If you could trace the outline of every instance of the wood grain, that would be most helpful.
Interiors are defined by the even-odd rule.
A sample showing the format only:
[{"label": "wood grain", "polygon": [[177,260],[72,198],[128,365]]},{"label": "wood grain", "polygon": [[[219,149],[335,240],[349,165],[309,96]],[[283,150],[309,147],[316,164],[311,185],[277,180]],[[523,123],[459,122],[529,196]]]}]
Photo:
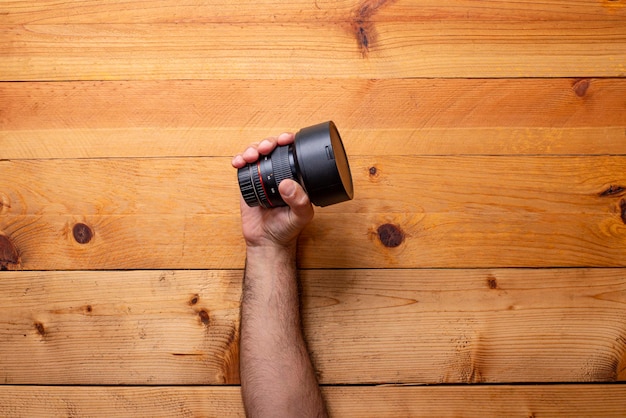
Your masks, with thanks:
[{"label": "wood grain", "polygon": [[[375,158],[356,157],[351,161],[356,193],[353,201],[317,210],[317,217],[302,235],[299,260],[302,267],[371,268],[400,267],[477,267],[624,266],[626,234],[625,217],[626,157],[391,157]],[[4,265],[16,269],[242,268],[244,252],[238,213],[239,191],[228,158],[168,158],[150,159],[24,160],[0,162],[4,175],[0,180],[2,207],[0,231],[20,259]],[[89,231],[89,242],[82,242],[73,229],[83,223]],[[339,248],[328,244],[342,242]]]},{"label": "wood grain", "polygon": [[0,144],[4,159],[121,157],[232,156],[248,144],[265,137],[331,119],[337,123],[349,155],[491,155],[626,154],[626,79],[618,79],[371,80],[240,81],[212,80],[197,81],[0,83]]},{"label": "wood grain", "polygon": [[530,0],[511,2],[492,1],[488,2],[479,2],[468,0],[452,0],[444,3],[433,0],[374,1],[320,0],[313,2],[306,0],[292,0],[287,3],[276,0],[267,0],[228,2],[213,0],[199,2],[192,0],[163,0],[147,2],[143,0],[110,0],[105,4],[96,0],[72,0],[51,6],[47,0],[15,0],[0,4],[1,23],[10,24],[126,23],[214,23],[271,22],[372,21],[431,21],[435,20],[488,22],[495,21],[521,21],[550,20],[555,21],[590,20],[623,20],[626,16],[626,11],[622,3],[608,0],[600,2],[586,0],[578,1],[556,0],[549,2]]},{"label": "wood grain", "polygon": [[42,272],[3,278],[2,312],[1,346],[6,355],[3,362],[3,382],[33,383],[40,379],[49,383],[114,384],[149,384],[230,383],[238,381],[238,360],[237,349],[241,272],[184,272],[163,271],[159,272],[120,272],[84,274]]},{"label": "wood grain", "polygon": [[[464,216],[504,213],[512,217],[525,214],[570,214],[580,216],[594,214],[613,216],[620,199],[626,194],[626,156],[530,157],[503,156],[491,157],[465,156],[459,157],[437,156],[356,156],[350,160],[356,199],[341,204],[318,209],[320,214],[371,213],[404,214],[458,213]],[[235,215],[239,208],[239,186],[229,158],[167,158],[26,160],[0,161],[0,168],[4,174],[0,180],[0,189],[6,201],[3,208],[6,221],[17,215],[71,215],[82,216],[123,215],[148,217],[152,215]]]},{"label": "wood grain", "polygon": [[[407,416],[440,418],[445,417],[520,417],[525,418],[534,416],[569,417],[623,417],[623,406],[626,401],[626,388],[622,385],[580,385],[531,385],[411,387],[324,387],[322,390],[332,416],[351,417],[390,417]],[[68,412],[81,416],[104,417],[117,416],[152,417],[161,415],[171,417],[201,416],[206,417],[245,417],[239,387],[231,387],[69,387],[41,386],[31,388],[20,386],[0,386],[0,414],[13,417],[67,416]]]},{"label": "wood grain", "polygon": [[626,73],[626,26],[622,20],[543,22],[493,22],[488,25],[479,25],[475,22],[430,22],[326,23],[234,23],[126,24],[3,25],[4,36],[0,39],[1,81],[204,79],[317,79],[321,78],[378,79],[417,77],[481,78],[502,77],[620,77]]},{"label": "wood grain", "polygon": [[[413,268],[436,267],[472,268],[483,267],[616,267],[625,265],[624,225],[618,212],[605,215],[561,214],[519,214],[515,216],[505,213],[465,214],[460,213],[419,213],[319,214],[301,236],[298,258],[299,266],[305,268]],[[2,232],[18,256],[16,261],[3,260],[2,267],[10,269],[43,270],[51,269],[90,270],[94,269],[225,268],[243,268],[245,252],[238,215],[64,216],[17,215],[2,223]],[[86,224],[94,237],[87,244],[80,244],[72,232],[77,224]]]},{"label": "wood grain", "polygon": [[304,329],[332,416],[371,417],[421,416],[622,417],[626,400],[626,6],[623,0],[486,1],[384,0],[153,0],[0,0],[0,360],[0,416],[243,416],[238,375],[239,308],[245,249],[240,230],[238,191],[229,159],[252,141],[332,119],[338,124],[352,165],[356,200],[320,210],[300,238],[298,258],[302,288]]},{"label": "wood grain", "polygon": [[[323,384],[384,383],[607,382],[626,380],[626,282],[623,269],[358,270],[301,270],[305,334]],[[50,272],[6,272],[0,284],[0,379],[6,384],[153,384],[232,384],[238,382],[238,312],[242,271],[182,271]]]},{"label": "wood grain", "polygon": [[328,373],[331,366],[358,378],[358,382],[439,383],[470,383],[625,380],[626,343],[623,339],[626,323],[623,311],[625,278],[623,269],[559,269],[537,270],[520,269],[470,270],[387,270],[303,271],[307,338],[323,379],[335,381]]}]

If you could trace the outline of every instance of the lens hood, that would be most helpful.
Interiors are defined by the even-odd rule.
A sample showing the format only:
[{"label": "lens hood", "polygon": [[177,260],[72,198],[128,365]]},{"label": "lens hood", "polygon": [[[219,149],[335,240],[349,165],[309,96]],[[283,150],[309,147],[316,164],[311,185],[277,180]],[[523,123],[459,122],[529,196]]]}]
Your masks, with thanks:
[{"label": "lens hood", "polygon": [[322,123],[301,129],[296,135],[295,142],[295,159],[301,181],[312,203],[318,206],[326,206],[353,199],[353,184],[348,161],[342,141],[336,126],[332,121]]}]

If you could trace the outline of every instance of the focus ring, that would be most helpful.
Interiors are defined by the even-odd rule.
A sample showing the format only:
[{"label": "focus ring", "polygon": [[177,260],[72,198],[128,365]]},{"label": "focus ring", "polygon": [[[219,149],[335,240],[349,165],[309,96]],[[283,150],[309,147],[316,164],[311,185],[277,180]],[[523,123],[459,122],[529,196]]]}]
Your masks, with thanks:
[{"label": "focus ring", "polygon": [[293,177],[291,166],[289,160],[289,146],[281,146],[276,149],[272,156],[273,169],[275,178],[275,181],[277,186],[285,179],[290,179],[295,180],[294,175]]}]

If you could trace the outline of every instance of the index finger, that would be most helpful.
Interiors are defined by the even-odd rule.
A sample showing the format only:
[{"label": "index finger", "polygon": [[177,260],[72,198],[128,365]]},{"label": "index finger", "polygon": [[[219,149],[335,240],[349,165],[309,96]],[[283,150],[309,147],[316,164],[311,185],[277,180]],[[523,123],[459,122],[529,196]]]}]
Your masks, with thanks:
[{"label": "index finger", "polygon": [[295,134],[287,132],[280,134],[277,138],[277,142],[279,146],[282,146],[290,144],[294,142],[295,138]]}]

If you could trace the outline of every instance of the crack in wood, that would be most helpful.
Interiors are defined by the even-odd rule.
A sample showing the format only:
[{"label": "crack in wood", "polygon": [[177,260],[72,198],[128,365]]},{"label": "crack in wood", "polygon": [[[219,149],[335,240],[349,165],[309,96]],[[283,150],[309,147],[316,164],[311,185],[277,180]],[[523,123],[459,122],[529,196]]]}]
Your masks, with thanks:
[{"label": "crack in wood", "polygon": [[623,187],[618,185],[614,186],[615,185],[610,185],[608,188],[599,194],[599,197],[606,197],[618,195],[622,194],[626,189]]}]

